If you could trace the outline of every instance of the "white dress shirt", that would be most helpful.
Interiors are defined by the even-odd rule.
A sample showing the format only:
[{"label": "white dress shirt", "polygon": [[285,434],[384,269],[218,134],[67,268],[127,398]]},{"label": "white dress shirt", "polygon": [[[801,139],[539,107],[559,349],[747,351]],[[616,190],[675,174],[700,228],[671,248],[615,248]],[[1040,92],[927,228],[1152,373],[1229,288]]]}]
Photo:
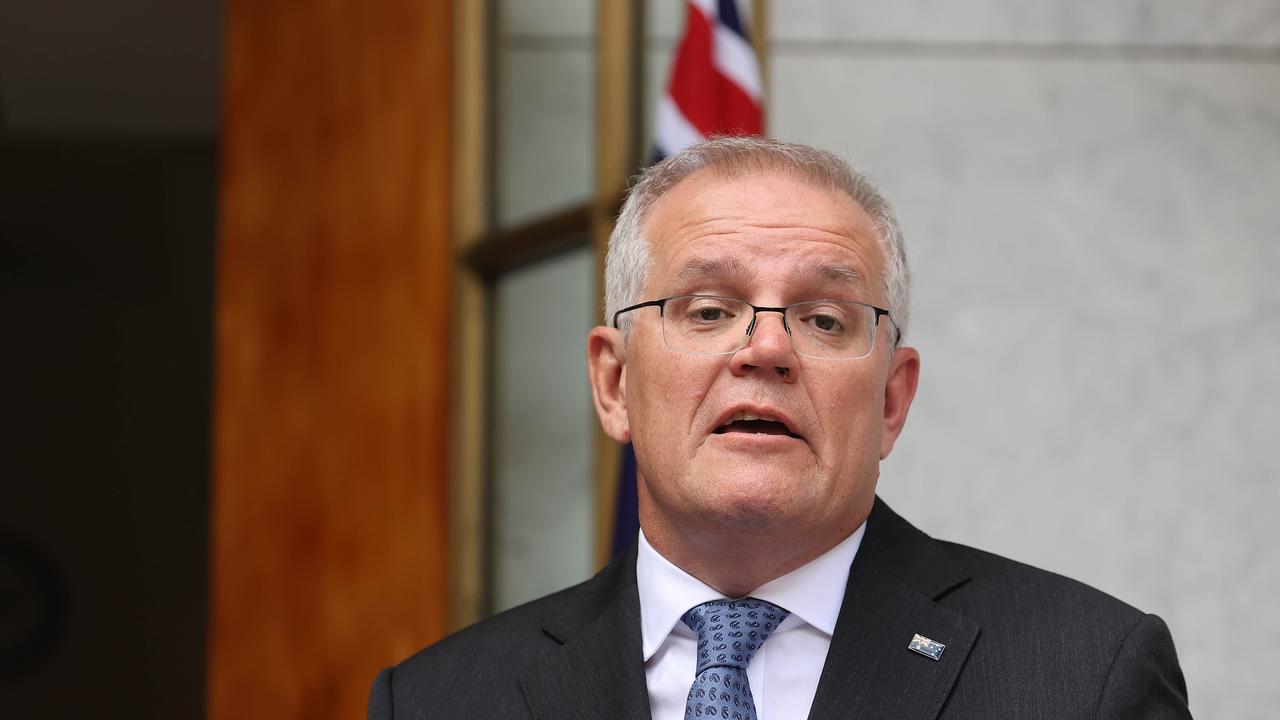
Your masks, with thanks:
[{"label": "white dress shirt", "polygon": [[[804,720],[809,714],[841,606],[850,568],[865,531],[865,522],[851,536],[811,562],[750,592],[749,596],[765,600],[791,612],[764,644],[749,663],[747,673],[759,720]],[[723,599],[723,595],[669,562],[649,544],[642,530],[636,566],[646,678],[653,720],[684,720],[685,703],[695,676],[697,637],[679,618],[689,609],[707,601]]]}]

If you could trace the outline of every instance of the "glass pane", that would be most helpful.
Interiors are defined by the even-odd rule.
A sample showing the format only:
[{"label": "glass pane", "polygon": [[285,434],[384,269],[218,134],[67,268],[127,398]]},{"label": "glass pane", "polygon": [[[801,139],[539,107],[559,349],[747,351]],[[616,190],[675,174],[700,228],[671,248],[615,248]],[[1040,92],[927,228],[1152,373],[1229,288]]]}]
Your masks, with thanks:
[{"label": "glass pane", "polygon": [[594,3],[587,0],[550,0],[536,3],[505,0],[499,3],[497,66],[496,208],[499,227],[513,227],[589,200],[593,191],[595,22]]},{"label": "glass pane", "polygon": [[584,580],[593,569],[593,505],[592,454],[596,421],[586,377],[585,335],[595,323],[593,253],[586,248],[508,273],[498,282],[495,294],[496,339],[494,441],[494,610],[502,610]]}]

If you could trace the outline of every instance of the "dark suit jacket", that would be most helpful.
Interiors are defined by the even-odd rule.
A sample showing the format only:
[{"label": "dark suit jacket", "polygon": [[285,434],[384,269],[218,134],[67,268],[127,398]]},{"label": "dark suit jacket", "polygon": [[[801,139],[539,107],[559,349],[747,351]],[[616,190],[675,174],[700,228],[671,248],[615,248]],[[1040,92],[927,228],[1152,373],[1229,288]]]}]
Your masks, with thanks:
[{"label": "dark suit jacket", "polygon": [[[1163,622],[1083,584],[965,546],[932,540],[877,500],[849,577],[846,593],[811,711],[812,719],[1053,718],[1188,718],[1185,687],[1169,631]],[[369,720],[444,718],[650,718],[641,641],[634,547],[585,583],[503,613],[451,636],[376,676],[369,705]],[[938,661],[907,650],[916,633],[946,645]]]}]

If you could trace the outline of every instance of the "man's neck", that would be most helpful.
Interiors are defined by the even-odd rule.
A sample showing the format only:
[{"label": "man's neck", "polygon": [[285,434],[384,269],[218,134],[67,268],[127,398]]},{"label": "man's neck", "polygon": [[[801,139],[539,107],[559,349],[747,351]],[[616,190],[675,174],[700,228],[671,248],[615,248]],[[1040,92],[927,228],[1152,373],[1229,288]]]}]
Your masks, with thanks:
[{"label": "man's neck", "polygon": [[646,539],[654,549],[674,565],[729,598],[744,597],[765,583],[794,571],[828,551],[847,538],[861,525],[866,517],[856,517],[835,532],[818,535],[811,532],[761,532],[757,529],[739,531],[718,529],[672,532],[660,522],[642,523]]}]

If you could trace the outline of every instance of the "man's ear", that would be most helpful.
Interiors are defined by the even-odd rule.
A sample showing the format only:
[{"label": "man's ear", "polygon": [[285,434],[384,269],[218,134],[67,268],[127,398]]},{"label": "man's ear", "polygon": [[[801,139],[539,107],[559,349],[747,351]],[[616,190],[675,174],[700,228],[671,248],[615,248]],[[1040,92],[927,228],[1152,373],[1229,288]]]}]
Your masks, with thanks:
[{"label": "man's ear", "polygon": [[615,328],[599,326],[592,329],[588,335],[587,358],[589,374],[594,405],[604,432],[618,443],[630,442],[630,432],[626,409],[625,349],[621,332]]},{"label": "man's ear", "polygon": [[919,352],[907,346],[894,349],[885,389],[880,455],[882,460],[889,455],[905,424],[909,409],[917,389],[920,366]]}]

